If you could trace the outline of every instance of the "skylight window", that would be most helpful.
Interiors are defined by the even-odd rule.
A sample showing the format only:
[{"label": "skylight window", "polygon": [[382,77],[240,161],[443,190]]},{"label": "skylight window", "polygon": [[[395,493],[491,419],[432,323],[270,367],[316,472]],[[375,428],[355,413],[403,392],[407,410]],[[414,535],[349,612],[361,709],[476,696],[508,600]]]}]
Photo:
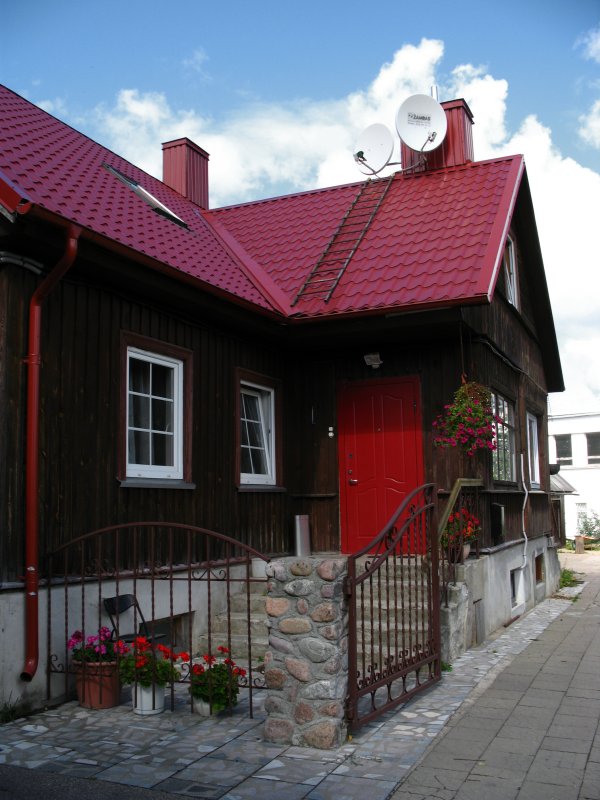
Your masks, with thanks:
[{"label": "skylight window", "polygon": [[120,181],[130,188],[156,212],[179,225],[186,228],[188,227],[186,223],[153,195],[133,179],[129,178],[114,167],[104,162],[103,166]]}]

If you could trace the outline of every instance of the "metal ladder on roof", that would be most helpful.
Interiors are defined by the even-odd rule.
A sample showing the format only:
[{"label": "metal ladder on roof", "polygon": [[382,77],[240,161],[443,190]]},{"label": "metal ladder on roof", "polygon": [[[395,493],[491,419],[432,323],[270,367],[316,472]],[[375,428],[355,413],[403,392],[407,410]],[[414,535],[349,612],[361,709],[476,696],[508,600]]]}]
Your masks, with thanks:
[{"label": "metal ladder on roof", "polygon": [[322,295],[324,302],[328,302],[370,225],[377,211],[383,202],[394,176],[392,175],[385,179],[367,180],[362,187],[321,256],[296,295],[292,303],[292,308],[302,297]]}]

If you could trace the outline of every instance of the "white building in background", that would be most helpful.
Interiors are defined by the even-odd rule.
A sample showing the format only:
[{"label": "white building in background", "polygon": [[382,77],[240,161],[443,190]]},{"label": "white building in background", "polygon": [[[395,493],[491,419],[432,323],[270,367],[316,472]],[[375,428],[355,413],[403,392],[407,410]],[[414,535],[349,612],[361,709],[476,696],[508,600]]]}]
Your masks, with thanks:
[{"label": "white building in background", "polygon": [[577,490],[573,495],[565,495],[564,501],[565,509],[565,526],[567,538],[573,539],[578,531],[578,517],[581,513],[594,511],[600,514],[600,413],[586,413],[549,416],[548,420],[549,440],[549,459],[551,464],[556,463],[560,464],[560,474]]}]

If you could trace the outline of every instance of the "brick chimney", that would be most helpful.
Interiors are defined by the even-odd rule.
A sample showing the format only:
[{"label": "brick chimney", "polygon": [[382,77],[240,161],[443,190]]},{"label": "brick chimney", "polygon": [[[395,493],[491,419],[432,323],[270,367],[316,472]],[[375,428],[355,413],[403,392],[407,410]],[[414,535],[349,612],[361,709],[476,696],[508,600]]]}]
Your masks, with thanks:
[{"label": "brick chimney", "polygon": [[[472,162],[474,158],[472,129],[473,123],[473,115],[466,102],[461,99],[440,103],[447,117],[447,134],[441,146],[424,154],[427,159],[426,166],[427,170],[461,165]],[[418,164],[422,154],[411,149],[401,141],[401,162],[404,169]]]},{"label": "brick chimney", "polygon": [[163,156],[163,182],[182,195],[204,209],[208,209],[209,202],[208,179],[208,168],[209,154],[186,137],[170,141],[162,144]]}]

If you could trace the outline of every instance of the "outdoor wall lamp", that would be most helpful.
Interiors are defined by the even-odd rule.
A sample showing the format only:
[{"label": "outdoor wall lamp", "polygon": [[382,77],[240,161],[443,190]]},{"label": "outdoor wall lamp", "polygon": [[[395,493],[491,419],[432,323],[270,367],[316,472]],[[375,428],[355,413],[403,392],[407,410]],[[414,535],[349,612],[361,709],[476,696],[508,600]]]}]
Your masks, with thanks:
[{"label": "outdoor wall lamp", "polygon": [[374,353],[369,353],[364,355],[364,360],[366,365],[370,366],[374,369],[379,368],[382,363],[383,363],[378,352]]}]

